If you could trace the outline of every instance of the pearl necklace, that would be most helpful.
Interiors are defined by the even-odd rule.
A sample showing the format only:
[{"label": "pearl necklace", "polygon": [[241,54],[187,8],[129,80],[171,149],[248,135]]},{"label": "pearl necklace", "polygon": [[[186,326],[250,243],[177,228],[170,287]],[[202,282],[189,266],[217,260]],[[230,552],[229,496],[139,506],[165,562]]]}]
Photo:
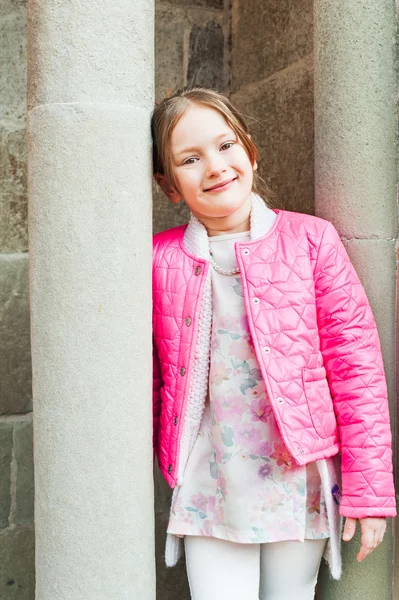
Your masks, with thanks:
[{"label": "pearl necklace", "polygon": [[235,275],[240,273],[240,271],[239,267],[237,267],[230,269],[224,269],[219,266],[214,259],[211,253],[210,255],[210,261],[212,266],[217,273],[224,275]]}]

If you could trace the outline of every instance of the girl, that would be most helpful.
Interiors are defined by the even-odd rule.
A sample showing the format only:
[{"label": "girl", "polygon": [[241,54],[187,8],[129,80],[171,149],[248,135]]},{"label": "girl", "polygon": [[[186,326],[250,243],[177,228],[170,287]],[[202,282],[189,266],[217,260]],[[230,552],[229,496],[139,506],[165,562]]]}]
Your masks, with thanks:
[{"label": "girl", "polygon": [[[191,210],[190,223],[153,236],[154,447],[162,474],[174,489],[167,535],[166,564],[175,565],[180,555],[180,541],[184,539],[188,577],[193,600],[257,600],[312,600],[321,557],[327,558],[333,578],[340,578],[341,517],[346,517],[343,540],[351,539],[359,520],[362,534],[359,563],[382,542],[387,518],[396,515],[391,462],[391,440],[386,385],[377,330],[367,298],[335,228],[330,222],[310,215],[270,209],[258,194],[257,151],[243,118],[224,95],[203,87],[183,88],[157,105],[152,120],[154,177],[173,204],[183,199]],[[343,466],[337,469],[338,452]]]}]

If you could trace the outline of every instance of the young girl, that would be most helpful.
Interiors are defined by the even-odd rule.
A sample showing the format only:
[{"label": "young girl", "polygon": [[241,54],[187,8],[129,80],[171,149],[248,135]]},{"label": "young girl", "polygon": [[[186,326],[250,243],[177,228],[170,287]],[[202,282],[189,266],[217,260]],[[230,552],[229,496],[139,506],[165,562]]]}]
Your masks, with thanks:
[{"label": "young girl", "polygon": [[359,563],[382,542],[387,518],[396,515],[391,462],[391,439],[385,377],[377,330],[367,298],[335,228],[330,222],[310,215],[270,209],[258,194],[257,151],[244,120],[224,95],[207,88],[182,88],[156,106],[152,120],[154,177],[173,204],[183,200],[191,210],[190,223],[153,236],[154,447],[164,479],[174,488],[167,534],[166,565],[176,565],[183,537],[189,583],[193,600],[312,600],[322,555],[328,560],[333,578],[340,578],[341,517],[346,517],[342,539],[351,540],[358,520],[362,533]]}]

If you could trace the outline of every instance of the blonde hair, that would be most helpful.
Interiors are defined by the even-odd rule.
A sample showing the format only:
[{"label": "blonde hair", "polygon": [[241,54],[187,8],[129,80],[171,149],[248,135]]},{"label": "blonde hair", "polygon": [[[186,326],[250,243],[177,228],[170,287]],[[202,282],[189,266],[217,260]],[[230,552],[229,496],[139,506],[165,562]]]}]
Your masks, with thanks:
[{"label": "blonde hair", "polygon": [[[237,136],[245,150],[252,165],[259,160],[259,150],[249,135],[248,128],[243,116],[231,103],[227,96],[219,91],[199,86],[186,86],[178,89],[161,101],[156,103],[151,120],[151,129],[153,141],[153,174],[158,173],[164,175],[166,179],[176,187],[172,169],[170,154],[170,142],[173,130],[179,120],[192,104],[197,104],[212,108],[220,113]],[[258,173],[254,170],[253,191],[262,195],[267,204],[271,204],[270,200],[275,200],[276,196]]]}]

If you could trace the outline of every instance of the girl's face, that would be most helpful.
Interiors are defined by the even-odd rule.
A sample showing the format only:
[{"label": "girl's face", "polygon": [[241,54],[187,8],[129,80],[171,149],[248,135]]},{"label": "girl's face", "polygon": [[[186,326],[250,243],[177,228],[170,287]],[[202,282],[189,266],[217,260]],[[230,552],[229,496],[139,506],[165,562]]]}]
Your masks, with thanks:
[{"label": "girl's face", "polygon": [[183,115],[174,128],[171,138],[171,156],[172,170],[177,188],[168,185],[164,180],[163,190],[173,202],[178,202],[182,197],[194,215],[207,226],[224,229],[227,222],[238,221],[233,215],[248,218],[251,207],[250,197],[253,181],[253,172],[258,166],[252,165],[244,148],[234,131],[219,112],[203,105],[193,104]]}]

